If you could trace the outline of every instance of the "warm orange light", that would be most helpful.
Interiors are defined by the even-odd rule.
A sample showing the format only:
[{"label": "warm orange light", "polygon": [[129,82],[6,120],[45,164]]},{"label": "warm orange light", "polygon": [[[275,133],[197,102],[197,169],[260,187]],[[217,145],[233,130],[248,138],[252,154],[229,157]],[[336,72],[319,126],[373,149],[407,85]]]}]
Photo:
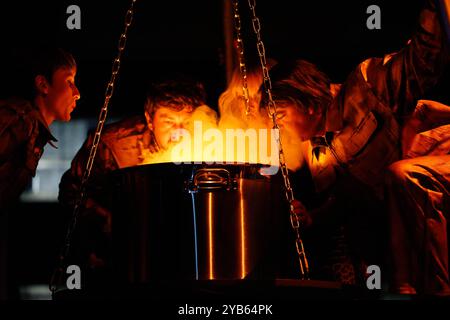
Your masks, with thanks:
[{"label": "warm orange light", "polygon": [[213,254],[214,253],[213,246],[213,203],[212,194],[211,191],[208,195],[208,223],[209,251],[209,279],[212,280],[214,279],[214,275]]},{"label": "warm orange light", "polygon": [[240,223],[241,233],[241,279],[244,279],[246,275],[246,249],[245,228],[245,212],[244,208],[243,187],[243,179],[240,179],[240,215],[241,225]]},{"label": "warm orange light", "polygon": [[[219,101],[220,119],[214,110],[205,105],[197,107],[183,125],[183,129],[172,133],[174,140],[167,149],[152,153],[149,148],[143,148],[141,156],[142,160],[141,165],[171,162],[178,163],[200,163],[204,162],[211,163],[224,163],[228,164],[255,163],[279,167],[279,152],[275,130],[272,130],[273,125],[266,112],[259,112],[260,97],[259,88],[262,82],[261,72],[248,74],[247,81],[251,103],[250,114],[246,116],[246,106],[242,97],[242,84],[239,72],[236,72],[226,91],[220,96]],[[288,168],[295,171],[303,165],[303,144],[298,134],[289,130],[282,130],[282,135],[284,155]]]}]

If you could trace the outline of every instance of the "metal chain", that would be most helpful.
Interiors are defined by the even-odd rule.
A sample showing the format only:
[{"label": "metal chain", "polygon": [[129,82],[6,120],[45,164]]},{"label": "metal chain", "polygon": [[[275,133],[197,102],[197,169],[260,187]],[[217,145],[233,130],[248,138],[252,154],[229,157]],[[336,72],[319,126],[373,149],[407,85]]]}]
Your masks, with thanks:
[{"label": "metal chain", "polygon": [[59,257],[58,266],[53,273],[50,285],[50,289],[53,293],[57,290],[57,286],[61,281],[65,260],[69,253],[72,236],[76,226],[79,213],[85,199],[87,182],[90,176],[98,146],[100,141],[101,135],[107,116],[109,103],[114,91],[114,88],[118,74],[120,69],[122,54],[125,48],[128,30],[132,22],[134,15],[134,7],[136,0],[131,0],[131,4],[125,16],[124,30],[121,35],[119,40],[117,57],[113,61],[111,77],[106,89],[104,103],[99,115],[98,122],[91,147],[89,156],[81,181],[80,191],[74,205],[72,216],[67,232],[64,244],[64,248],[62,253]]},{"label": "metal chain", "polygon": [[264,44],[261,37],[261,24],[259,19],[256,14],[256,0],[248,0],[248,2],[252,16],[252,24],[257,40],[257,48],[263,75],[263,82],[266,93],[268,97],[268,113],[270,118],[272,119],[273,127],[277,133],[276,138],[279,150],[279,157],[280,167],[283,178],[286,198],[290,206],[290,221],[296,237],[296,246],[299,262],[300,275],[302,279],[309,279],[309,266],[300,233],[300,216],[294,213],[293,203],[294,197],[293,190],[290,183],[289,174],[286,164],[285,157],[283,150],[279,126],[277,122],[277,108],[272,96],[272,85],[268,70]]},{"label": "metal chain", "polygon": [[239,12],[239,0],[233,0],[234,18],[234,22],[236,37],[237,46],[239,63],[240,72],[242,83],[243,99],[244,97],[246,112],[246,116],[248,116],[250,112],[249,95],[248,85],[247,78],[247,70],[245,60],[244,45],[241,33],[241,20]]}]

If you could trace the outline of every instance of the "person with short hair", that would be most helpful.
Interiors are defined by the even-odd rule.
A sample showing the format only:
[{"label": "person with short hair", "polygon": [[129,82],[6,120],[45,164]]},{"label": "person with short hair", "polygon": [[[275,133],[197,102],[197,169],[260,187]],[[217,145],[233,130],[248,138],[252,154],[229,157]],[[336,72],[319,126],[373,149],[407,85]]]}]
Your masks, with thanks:
[{"label": "person with short hair", "polygon": [[[79,232],[80,236],[75,239],[74,251],[72,254],[82,266],[87,266],[93,270],[106,270],[110,258],[109,251],[111,220],[111,212],[107,205],[108,199],[107,183],[108,173],[118,169],[159,162],[159,156],[176,144],[172,136],[178,129],[187,129],[192,114],[200,109],[204,110],[215,119],[215,112],[206,105],[206,94],[202,84],[184,76],[178,76],[171,79],[152,83],[148,89],[143,114],[125,118],[117,122],[105,126],[98,147],[87,189],[86,201],[81,211],[78,227],[84,230]],[[71,166],[62,177],[59,188],[59,202],[70,211],[73,207],[80,191],[82,177],[84,172],[94,138],[94,134],[90,134],[72,161]]]},{"label": "person with short hair", "polygon": [[[318,199],[307,209],[298,199],[292,203],[294,210],[301,217],[303,226],[322,224],[346,225],[343,236],[348,240],[353,260],[361,260],[361,274],[365,275],[364,265],[368,263],[381,263],[379,252],[383,245],[380,237],[386,224],[382,215],[385,184],[385,172],[390,165],[402,158],[402,128],[406,119],[413,114],[418,99],[437,82],[448,59],[448,53],[434,1],[427,1],[421,13],[417,32],[404,48],[398,52],[379,58],[370,58],[358,65],[341,86],[333,85],[328,77],[310,62],[299,60],[292,62],[281,62],[271,70],[272,94],[277,107],[277,113],[282,141],[288,141],[293,137],[304,141],[302,148]],[[339,275],[338,279],[345,283],[349,272],[340,272],[341,265],[332,265]],[[442,279],[441,289],[450,285],[447,269]],[[266,108],[269,102],[266,94],[261,105]],[[340,256],[346,249],[342,248],[335,248]],[[441,255],[440,261],[449,260],[446,256]],[[392,291],[400,292],[399,287],[393,286]],[[445,223],[445,219],[441,219],[438,223]]]},{"label": "person with short hair", "polygon": [[41,48],[34,50],[31,60],[27,62],[29,69],[22,78],[21,88],[15,88],[17,92],[21,92],[20,96],[13,96],[0,101],[0,218],[6,221],[0,221],[1,235],[5,238],[0,241],[1,250],[0,265],[0,299],[6,297],[5,286],[6,281],[5,276],[6,253],[6,225],[7,213],[12,210],[20,195],[25,189],[35,175],[38,164],[47,143],[53,144],[56,140],[49,128],[53,121],[69,121],[71,117],[71,112],[75,109],[77,100],[80,99],[80,93],[75,83],[77,68],[75,60],[71,54],[60,48]]},{"label": "person with short hair", "polygon": [[35,173],[38,162],[43,152],[44,147],[48,142],[52,143],[56,140],[51,133],[49,127],[53,121],[69,121],[73,110],[76,106],[76,102],[80,97],[80,93],[75,83],[75,79],[77,68],[75,60],[71,54],[61,49],[41,51],[34,59],[30,79],[29,94],[24,94],[25,97],[15,97],[0,101],[0,210],[4,210],[18,199],[19,195],[26,187]]}]

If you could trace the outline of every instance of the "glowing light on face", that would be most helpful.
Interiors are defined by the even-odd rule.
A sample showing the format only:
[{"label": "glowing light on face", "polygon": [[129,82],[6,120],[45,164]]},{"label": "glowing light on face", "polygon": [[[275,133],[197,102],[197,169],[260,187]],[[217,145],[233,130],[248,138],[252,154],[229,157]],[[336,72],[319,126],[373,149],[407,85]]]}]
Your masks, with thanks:
[{"label": "glowing light on face", "polygon": [[[217,125],[217,119],[215,114],[209,107],[201,106],[191,113],[177,114],[173,110],[170,114],[162,109],[156,118],[163,128],[153,128],[159,145],[161,141],[166,141],[165,148],[156,154],[151,154],[144,160],[143,164],[167,162],[182,163],[222,163],[226,164],[245,163],[257,163],[269,165],[274,175],[278,169],[278,149],[274,130],[266,128],[249,128],[245,129],[239,128],[222,128]],[[177,120],[174,115],[178,116]]]},{"label": "glowing light on face", "polygon": [[178,133],[178,129],[182,129],[187,126],[187,122],[190,117],[193,108],[187,107],[180,110],[173,109],[169,107],[159,107],[156,111],[153,117],[152,122],[152,126],[155,138],[158,146],[164,150],[168,149],[170,145],[178,141],[181,137]]},{"label": "glowing light on face", "polygon": [[[219,121],[215,112],[207,106],[201,106],[192,111],[176,111],[165,108],[158,109],[154,116],[153,126],[156,139],[162,150],[158,153],[149,154],[142,164],[169,162],[180,163],[218,163],[225,164],[248,163],[257,163],[270,166],[267,174],[274,174],[278,171],[279,155],[277,139],[279,133],[272,129],[273,126],[265,111],[260,113],[258,109],[260,98],[258,91],[261,81],[261,77],[248,77],[249,89],[252,111],[250,116],[245,116],[245,104],[242,98],[242,87],[238,77],[232,84],[221,96],[219,100],[219,107],[221,116]],[[282,106],[278,109],[279,113],[278,117],[286,162],[289,169],[296,170],[303,164],[303,141],[309,138],[308,126],[312,123],[309,115],[300,113],[296,108],[287,108]]]}]

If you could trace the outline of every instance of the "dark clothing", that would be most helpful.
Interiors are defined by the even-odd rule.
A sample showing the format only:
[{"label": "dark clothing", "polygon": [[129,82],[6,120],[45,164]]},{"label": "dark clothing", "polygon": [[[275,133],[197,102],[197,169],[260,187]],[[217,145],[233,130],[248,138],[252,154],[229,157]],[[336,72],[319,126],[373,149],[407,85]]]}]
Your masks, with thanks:
[{"label": "dark clothing", "polygon": [[14,100],[0,101],[0,212],[6,210],[16,201],[35,175],[38,162],[43,153],[44,147],[47,143],[56,140],[52,135],[47,125],[37,107],[25,100],[13,99]]},{"label": "dark clothing", "polygon": [[[86,201],[83,209],[81,210],[77,227],[78,232],[74,235],[73,256],[81,265],[89,264],[93,268],[99,261],[103,265],[109,258],[111,215],[108,205],[107,179],[108,173],[115,170],[142,164],[148,154],[152,136],[149,130],[144,116],[134,116],[109,125],[105,126],[98,147],[86,191]],[[92,132],[71,162],[71,168],[64,173],[59,186],[59,201],[70,213],[78,196],[82,178],[89,156],[94,136]]]},{"label": "dark clothing", "polygon": [[[425,91],[436,83],[448,58],[448,54],[444,47],[444,39],[433,1],[428,1],[420,16],[420,22],[417,32],[404,49],[396,53],[387,55],[383,58],[370,58],[359,65],[345,81],[326,112],[325,135],[306,142],[305,156],[316,190],[321,194],[326,204],[310,212],[315,221],[327,221],[335,224],[339,234],[344,235],[348,242],[350,255],[357,261],[380,264],[385,243],[383,239],[387,232],[383,226],[387,220],[382,214],[384,191],[384,173],[391,164],[402,158],[402,127],[405,121],[415,110],[417,99],[423,95]],[[336,240],[329,239],[333,244]],[[344,230],[339,225],[345,225]]]},{"label": "dark clothing", "polygon": [[6,213],[14,204],[35,175],[38,162],[43,152],[44,147],[48,142],[57,141],[52,135],[38,108],[28,101],[20,99],[12,99],[8,100],[0,101],[0,239],[0,300],[6,299],[8,283],[12,279],[8,277],[7,268],[8,261],[7,244],[8,235],[7,231],[8,225],[7,226],[8,217]]},{"label": "dark clothing", "polygon": [[[90,182],[88,188],[88,206],[97,204],[100,200],[105,181],[106,174],[114,170],[138,165],[144,162],[143,154],[150,144],[151,136],[146,123],[144,116],[134,116],[106,126],[105,127],[100,140],[92,170]],[[74,202],[77,197],[82,178],[88,159],[94,136],[91,133],[72,161],[71,168],[64,173],[60,183],[59,200],[63,205],[69,206],[73,206]]]}]

